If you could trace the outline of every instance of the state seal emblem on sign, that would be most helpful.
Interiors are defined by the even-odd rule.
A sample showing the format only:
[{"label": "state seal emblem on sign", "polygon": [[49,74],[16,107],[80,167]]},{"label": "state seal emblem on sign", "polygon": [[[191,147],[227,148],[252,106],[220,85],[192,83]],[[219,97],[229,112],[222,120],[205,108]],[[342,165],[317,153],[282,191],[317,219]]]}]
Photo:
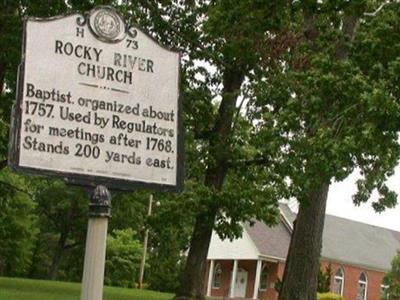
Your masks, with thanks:
[{"label": "state seal emblem on sign", "polygon": [[97,38],[105,42],[117,42],[121,40],[125,37],[125,26],[123,20],[117,12],[113,9],[109,7],[102,7],[92,11],[89,18],[90,28]]}]

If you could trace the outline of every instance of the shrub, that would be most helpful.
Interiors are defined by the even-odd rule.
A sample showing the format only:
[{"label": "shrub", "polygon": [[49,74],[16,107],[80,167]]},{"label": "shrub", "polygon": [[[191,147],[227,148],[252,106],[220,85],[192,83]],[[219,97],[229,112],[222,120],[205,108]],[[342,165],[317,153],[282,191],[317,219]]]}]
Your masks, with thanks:
[{"label": "shrub", "polygon": [[318,300],[346,300],[340,296],[333,293],[320,293],[322,294],[318,294]]},{"label": "shrub", "polygon": [[106,259],[105,282],[108,285],[127,287],[132,287],[137,279],[138,275],[141,256],[141,244],[135,237],[135,233],[131,228],[123,230],[115,230],[110,234],[108,235],[107,242],[107,255]]},{"label": "shrub", "polygon": [[328,293],[330,290],[330,286],[332,274],[332,270],[331,265],[330,263],[325,269],[325,271],[320,267],[318,275],[318,282],[317,289],[318,293]]},{"label": "shrub", "polygon": [[386,275],[384,279],[384,284],[388,287],[385,291],[385,296],[390,295],[390,299],[400,299],[400,250],[399,250],[396,255],[393,259],[391,264],[391,268],[390,272]]}]

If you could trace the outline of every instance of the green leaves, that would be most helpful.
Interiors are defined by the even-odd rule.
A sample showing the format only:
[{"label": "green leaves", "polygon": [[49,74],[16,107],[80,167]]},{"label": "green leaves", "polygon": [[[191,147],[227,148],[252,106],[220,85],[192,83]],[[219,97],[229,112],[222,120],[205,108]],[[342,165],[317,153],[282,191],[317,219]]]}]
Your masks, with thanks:
[{"label": "green leaves", "polygon": [[[359,184],[360,192],[355,197],[355,203],[368,200],[373,189],[379,190],[382,198],[373,206],[380,211],[385,207],[392,207],[395,202],[395,194],[382,187],[386,177],[392,174],[400,153],[397,138],[399,127],[400,110],[398,92],[398,57],[390,48],[395,48],[400,41],[397,37],[398,5],[393,5],[390,10],[368,22],[362,22],[352,44],[340,32],[339,27],[330,21],[337,12],[333,11],[320,12],[315,22],[316,29],[318,33],[312,41],[302,40],[290,51],[294,54],[290,57],[283,56],[282,67],[264,71],[264,79],[254,83],[256,93],[252,101],[255,106],[254,110],[263,121],[255,139],[263,151],[264,155],[270,156],[271,160],[278,159],[279,163],[287,167],[279,168],[282,178],[289,177],[291,196],[300,199],[323,181],[343,180],[357,167],[361,169],[368,185]],[[338,59],[337,52],[339,45],[344,43],[350,54],[347,60]],[[272,144],[281,151],[280,155],[272,154],[266,146]],[[300,66],[296,61],[299,57],[307,57]]]},{"label": "green leaves", "polygon": [[[110,272],[109,282],[126,285],[125,273],[138,271],[131,269],[137,258],[126,253],[128,248],[137,253],[137,239],[130,230],[142,234],[145,227],[152,230],[152,248],[149,277],[154,288],[172,290],[176,287],[177,273],[169,277],[175,279],[162,286],[167,278],[158,275],[173,272],[173,265],[182,265],[181,251],[186,251],[196,215],[207,215],[221,237],[233,238],[241,235],[241,223],[257,219],[273,224],[278,221],[277,199],[296,197],[300,201],[323,182],[343,180],[357,168],[363,173],[358,185],[360,191],[353,197],[356,204],[367,201],[376,189],[380,196],[373,206],[378,211],[395,205],[397,196],[384,184],[399,159],[398,133],[400,128],[400,5],[393,3],[373,18],[362,17],[355,38],[343,31],[344,15],[361,16],[365,9],[373,10],[377,1],[269,1],[252,0],[232,1],[139,1],[132,4],[128,1],[80,1],[70,0],[35,3],[31,1],[8,2],[0,19],[0,67],[5,64],[4,81],[7,90],[0,95],[0,157],[6,158],[11,103],[15,97],[16,73],[20,58],[22,19],[24,15],[49,16],[76,10],[87,10],[98,4],[117,5],[129,22],[138,24],[165,45],[179,49],[183,53],[181,84],[183,98],[186,157],[186,189],[182,195],[157,194],[156,199],[161,203],[150,218],[146,217],[147,193],[116,195],[114,202],[114,217],[111,223],[113,233],[111,237],[111,266],[120,266],[113,278]],[[59,234],[69,228],[67,244],[81,243],[86,221],[87,195],[80,190],[67,189],[61,182],[35,181],[32,190],[35,195],[35,203],[25,195],[13,192],[2,186],[4,193],[1,203],[18,232],[25,253],[31,253],[32,242],[37,233],[33,227],[42,229],[37,244],[42,244],[47,236],[51,240],[46,250],[37,246],[39,262],[49,258],[42,253],[55,246]],[[75,279],[81,270],[67,266],[61,268],[62,276]],[[82,248],[77,247],[65,261],[78,263]],[[206,176],[219,179],[212,187]],[[26,270],[27,262],[19,261],[22,271]],[[24,219],[16,213],[23,210],[28,217]],[[74,206],[80,215],[70,214]],[[44,270],[36,272],[32,273],[42,277]],[[12,249],[11,241],[5,249]],[[40,220],[36,223],[35,211]],[[25,182],[17,184],[25,188]]]},{"label": "green leaves", "polygon": [[[19,176],[13,175],[7,170],[0,173],[0,187],[2,191],[0,198],[0,238],[1,242],[0,253],[0,275],[17,276],[25,274],[29,269],[32,257],[32,251],[38,231],[36,226],[38,217],[34,214],[35,204],[32,198],[29,194],[31,191],[26,188],[27,180]],[[26,192],[18,192],[19,189]]]},{"label": "green leaves", "polygon": [[385,276],[384,280],[384,284],[388,286],[388,287],[385,292],[385,295],[390,295],[390,297],[396,298],[400,297],[400,253],[398,252],[396,256],[393,258],[391,266],[391,271]]},{"label": "green leaves", "polygon": [[140,243],[135,236],[135,232],[129,228],[124,230],[114,230],[107,238],[106,263],[105,283],[109,285],[125,287],[132,287],[139,275],[139,270],[141,255],[141,250],[142,248]]}]

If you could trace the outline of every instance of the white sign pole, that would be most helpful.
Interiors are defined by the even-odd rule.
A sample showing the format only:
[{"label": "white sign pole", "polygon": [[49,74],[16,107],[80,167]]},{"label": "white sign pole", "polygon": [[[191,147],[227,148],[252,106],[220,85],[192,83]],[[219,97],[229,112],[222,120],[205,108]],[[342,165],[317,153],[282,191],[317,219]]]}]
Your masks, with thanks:
[{"label": "white sign pole", "polygon": [[103,300],[104,271],[106,250],[106,244],[108,221],[111,215],[111,195],[105,186],[99,186],[95,189],[89,209],[89,218],[86,243],[84,266],[81,293],[81,300]]}]

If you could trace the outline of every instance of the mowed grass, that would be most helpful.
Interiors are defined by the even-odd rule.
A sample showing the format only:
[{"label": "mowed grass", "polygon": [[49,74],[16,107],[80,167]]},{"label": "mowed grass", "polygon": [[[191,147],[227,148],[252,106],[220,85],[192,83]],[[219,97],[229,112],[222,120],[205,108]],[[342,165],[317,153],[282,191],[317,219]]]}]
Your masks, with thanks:
[{"label": "mowed grass", "polygon": [[[0,300],[80,300],[80,284],[76,283],[72,283],[51,281],[36,280],[13,278],[6,278],[0,277]],[[174,298],[172,294],[162,293],[147,290],[129,289],[110,287],[105,287],[104,292],[104,300],[165,300]]]}]

